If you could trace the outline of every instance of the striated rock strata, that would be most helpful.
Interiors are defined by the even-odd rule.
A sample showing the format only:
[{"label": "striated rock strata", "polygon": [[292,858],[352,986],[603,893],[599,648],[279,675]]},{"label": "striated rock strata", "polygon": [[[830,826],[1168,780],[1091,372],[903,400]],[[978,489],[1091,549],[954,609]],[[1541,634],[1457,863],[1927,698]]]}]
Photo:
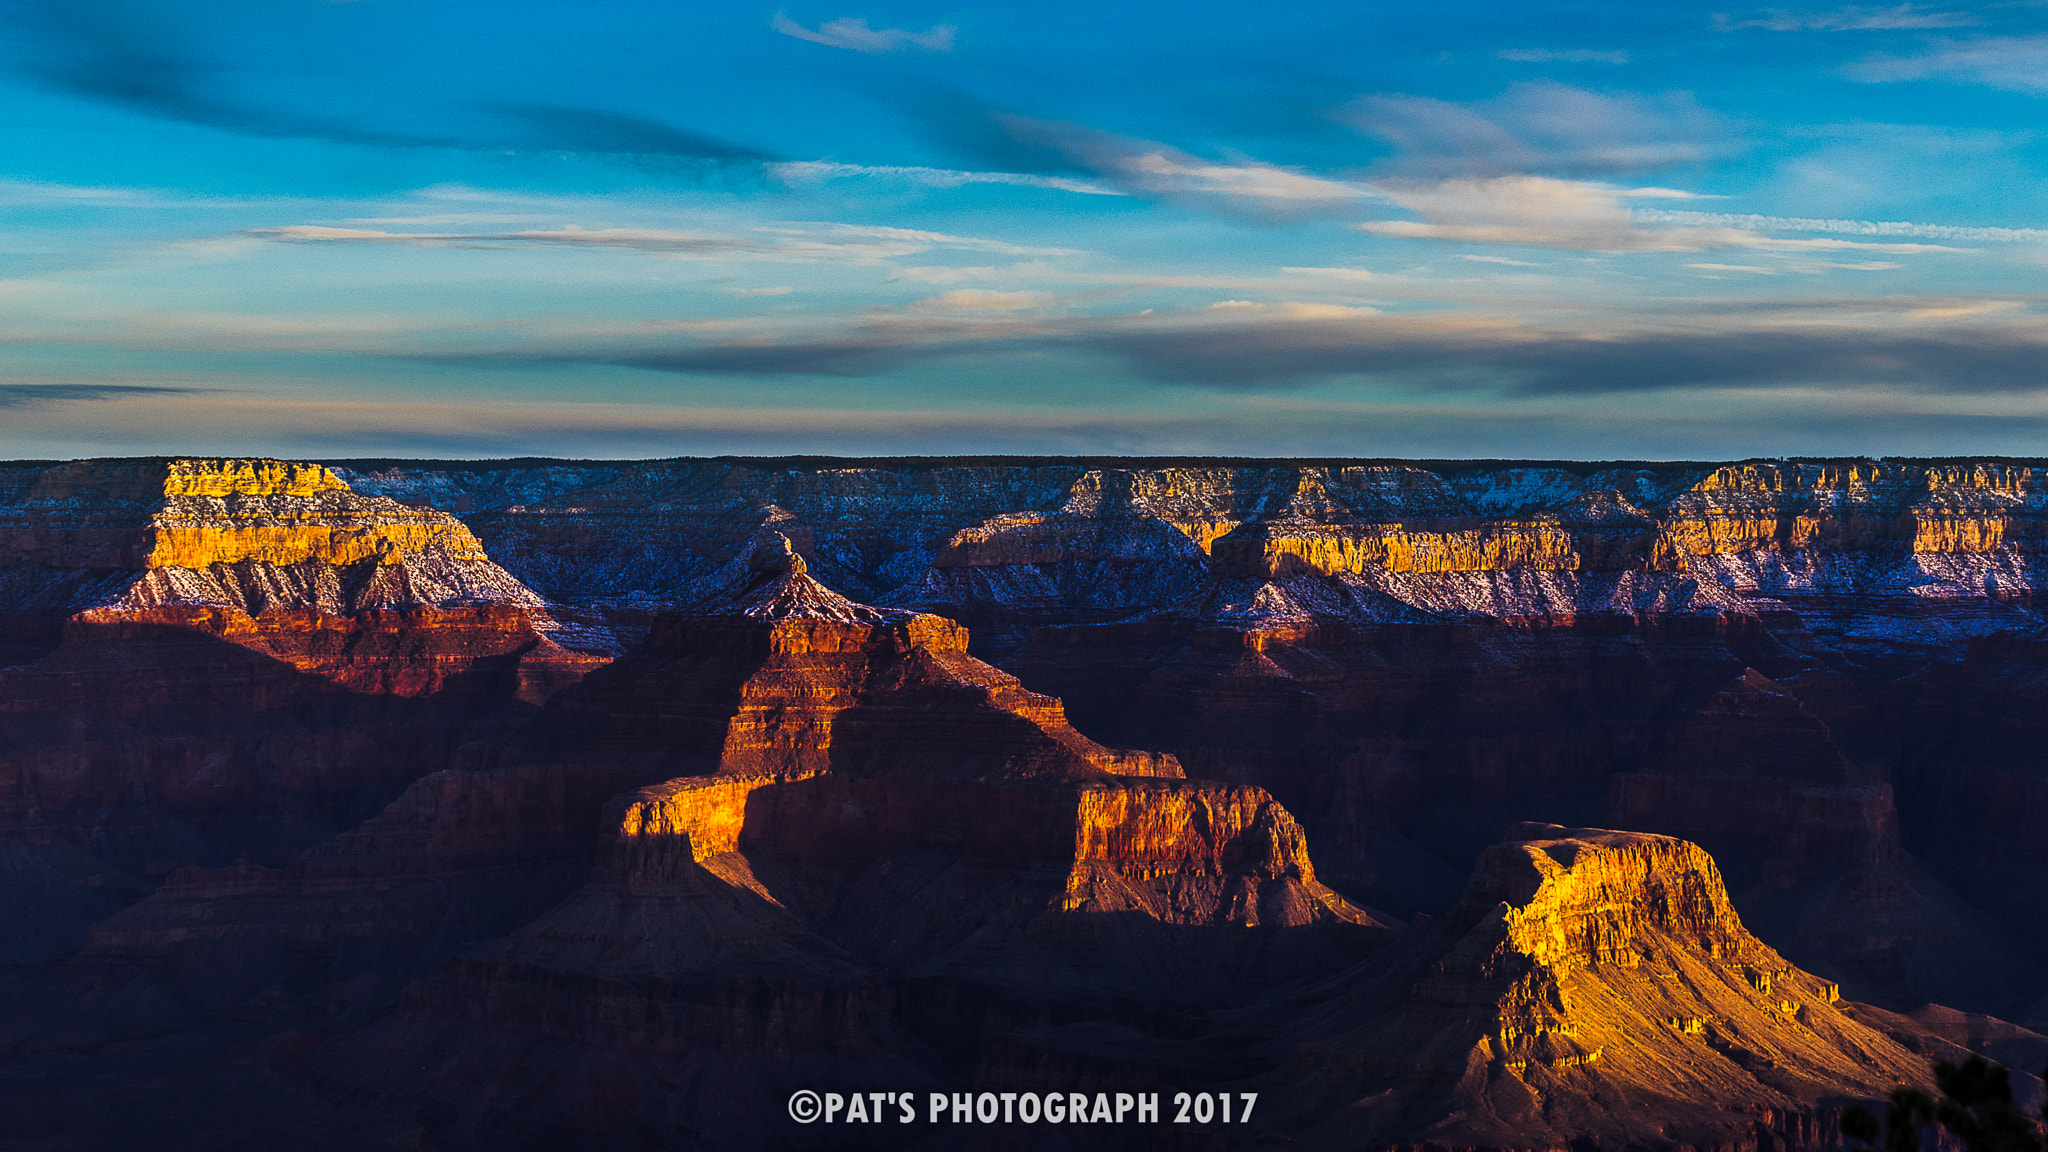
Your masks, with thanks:
[{"label": "striated rock strata", "polygon": [[[423,1117],[416,1142],[495,1147],[602,1128],[613,1141],[733,1146],[760,1135],[706,1119],[803,1076],[887,1088],[1259,1083],[1306,1049],[1352,1078],[1275,1112],[1278,1137],[1324,1140],[1340,1109],[1362,1108],[1391,1140],[1496,1146],[1525,1119],[1566,1144],[1766,1145],[1820,1140],[1826,1083],[1857,1095],[1894,1069],[1863,1033],[1831,1027],[1787,1048],[1737,1010],[1734,970],[1681,956],[1705,938],[1643,915],[1599,929],[1658,961],[1527,959],[1578,1004],[1652,1002],[1630,971],[1657,971],[1673,1017],[1726,1014],[1735,1065],[1657,1096],[1634,1063],[1610,1080],[1562,1027],[1507,1038],[1483,1084],[1386,1070],[1358,1053],[1465,1043],[1409,994],[1440,959],[1467,1015],[1541,1017],[1548,992],[1494,980],[1537,947],[1453,915],[1386,936],[1361,905],[1421,916],[1455,903],[1468,862],[1520,821],[1615,825],[1694,839],[1725,867],[1745,926],[1808,976],[1772,976],[1773,988],[1838,980],[1858,1019],[1923,1056],[1963,1042],[2024,1046],[1984,1012],[2048,1020],[2038,953],[2048,909],[2041,575],[2048,472],[2041,461],[1783,460],[1714,464],[1320,461],[723,459],[628,462],[101,461],[0,467],[0,871],[4,959],[70,958],[25,981],[87,1022],[6,1032],[87,1051],[112,1036],[194,1035],[222,1019],[263,1020],[305,1084]],[[1266,1024],[1234,1007],[1282,978],[1303,980],[1263,1002]],[[1617,1119],[1637,1098],[1676,1135]],[[1654,1059],[1685,1076],[1706,1057],[1661,1047]],[[1875,1061],[1858,1081],[1822,1049]],[[1547,1075],[1528,1113],[1509,1089]],[[1597,883],[1622,908],[1636,880]]]},{"label": "striated rock strata", "polygon": [[1271,1082],[1280,1108],[1296,1111],[1300,1147],[1402,1146],[1453,1149],[1544,1149],[1570,1146],[1740,1149],[1830,1145],[1842,1102],[1929,1080],[1927,1063],[1885,1033],[1859,1022],[1833,984],[1795,968],[1748,932],[1728,900],[1713,860],[1693,844],[1667,836],[1525,824],[1483,854],[1456,908],[1322,989],[1324,1000],[1283,1036],[1301,1055]]},{"label": "striated rock strata", "polygon": [[[1088,1011],[1170,1035],[1213,1007],[1272,981],[1314,972],[1378,939],[1388,927],[1317,881],[1298,824],[1259,788],[1181,780],[1172,759],[1106,749],[1074,733],[1051,701],[965,655],[962,630],[947,621],[853,604],[813,581],[783,539],[769,537],[705,614],[658,622],[646,646],[562,696],[534,730],[549,748],[589,720],[576,714],[601,699],[665,701],[658,714],[627,722],[648,752],[638,763],[695,766],[699,772],[621,796],[607,809],[608,836],[584,888],[502,939],[470,948],[409,986],[396,1017],[335,1042],[321,1061],[329,1082],[383,1098],[455,1108],[461,1138],[502,1145],[544,1118],[594,1132],[620,1132],[605,1092],[631,1090],[643,1103],[641,1118],[688,1140],[743,1139],[749,1129],[733,1099],[768,1108],[804,1076],[825,1074],[956,1085],[964,1068],[981,1080],[1072,1081],[1080,1072],[1071,1053],[1041,1050],[1019,1033]],[[551,1069],[626,1059],[643,1067],[602,1093],[570,1077],[512,1110],[492,1107],[488,1085],[534,1074],[533,1044]],[[721,734],[708,722],[712,699],[729,711]],[[707,691],[714,669],[727,688]]]},{"label": "striated rock strata", "polygon": [[266,460],[92,461],[5,472],[12,499],[0,501],[0,630],[18,662],[0,669],[0,794],[0,910],[22,927],[0,943],[0,959],[22,961],[57,954],[77,942],[80,932],[185,863],[215,866],[245,855],[275,862],[362,819],[420,775],[449,764],[460,746],[507,725],[599,661],[555,645],[543,601],[487,557],[477,538],[452,515],[356,494],[328,468]]}]

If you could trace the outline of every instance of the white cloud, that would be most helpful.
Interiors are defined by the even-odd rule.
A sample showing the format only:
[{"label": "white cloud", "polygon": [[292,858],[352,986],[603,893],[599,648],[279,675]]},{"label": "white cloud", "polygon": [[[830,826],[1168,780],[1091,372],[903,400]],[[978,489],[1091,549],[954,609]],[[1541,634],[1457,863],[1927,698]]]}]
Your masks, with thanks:
[{"label": "white cloud", "polygon": [[1080,125],[995,113],[993,119],[1013,140],[1057,154],[1075,167],[1098,174],[1103,179],[1133,193],[1148,196],[1199,201],[1230,210],[1268,215],[1298,215],[1343,209],[1374,195],[1370,188],[1355,183],[1313,176],[1291,169],[1247,159],[1225,162],[1205,160],[1160,143],[1119,136]]},{"label": "white cloud", "polygon": [[1500,256],[1489,255],[1465,254],[1461,258],[1470,261],[1524,267],[1537,267],[1542,265],[1533,262],[1518,260]]},{"label": "white cloud", "polygon": [[953,25],[937,25],[921,33],[895,28],[871,29],[863,18],[844,17],[825,22],[815,29],[808,29],[779,11],[770,22],[776,32],[814,43],[871,54],[881,54],[905,48],[915,48],[931,51],[952,51],[956,29]]},{"label": "white cloud", "polygon": [[1930,52],[1910,57],[1880,57],[1849,65],[1844,71],[1854,80],[1873,83],[1928,79],[1945,79],[1979,83],[1996,88],[2035,94],[2048,94],[2048,35],[1941,42]]},{"label": "white cloud", "polygon": [[1388,163],[1398,171],[1417,176],[1480,176],[1543,172],[1571,175],[1603,175],[1647,171],[1701,161],[1730,149],[1731,133],[1723,122],[1680,92],[1661,96],[1607,95],[1546,81],[1518,83],[1497,98],[1466,104],[1400,94],[1366,95],[1352,101],[1336,114],[1341,121],[1392,144],[1398,152]]},{"label": "white cloud", "polygon": [[1124,192],[1074,179],[1016,173],[964,171],[913,166],[872,166],[819,161],[774,162],[765,166],[770,175],[787,183],[806,183],[853,177],[901,179],[932,187],[952,188],[970,184],[995,184],[1050,189],[1092,195],[1121,196]]},{"label": "white cloud", "polygon": [[1932,11],[1909,2],[1886,8],[1847,7],[1825,12],[1799,12],[1783,9],[1768,10],[1764,15],[1737,20],[1724,14],[1715,14],[1715,27],[1723,32],[1750,29],[1777,31],[1839,31],[1949,28],[1974,24],[1979,21],[1973,13]]},{"label": "white cloud", "polygon": [[1368,270],[1345,267],[1283,267],[1280,271],[1287,274],[1361,281],[1373,279],[1375,275]]},{"label": "white cloud", "polygon": [[1850,235],[1903,236],[1978,242],[2036,243],[2048,242],[2048,229],[1957,226],[1891,221],[1804,218],[1749,214],[1729,214],[1637,209],[1631,213],[1635,219],[1648,223],[1670,223],[1781,231],[1816,231]]},{"label": "white cloud", "polygon": [[1377,186],[1385,195],[1423,219],[1370,221],[1354,227],[1381,236],[1603,252],[1694,252],[1722,248],[1744,248],[1777,251],[1856,249],[1888,253],[1954,251],[1937,245],[1877,243],[1827,239],[1782,239],[1723,225],[1653,228],[1624,205],[1624,199],[1684,197],[1688,194],[1660,188],[1622,189],[1600,183],[1531,176],[1501,176],[1424,182],[1388,182]]},{"label": "white cloud", "polygon": [[1041,307],[1053,301],[1054,297],[1050,293],[1030,291],[1005,291],[978,289],[959,289],[943,293],[939,296],[918,301],[912,306],[930,310],[1017,311]]},{"label": "white cloud", "polygon": [[771,297],[791,294],[795,289],[790,286],[773,286],[766,287],[735,289],[731,294],[738,297]]},{"label": "white cloud", "polygon": [[1751,273],[1765,275],[1778,275],[1778,270],[1752,265],[1736,265],[1716,263],[1689,263],[1685,267],[1702,270]]},{"label": "white cloud", "polygon": [[362,243],[419,247],[493,249],[551,247],[621,249],[680,259],[718,259],[739,257],[791,261],[840,261],[873,262],[940,249],[992,252],[1014,255],[1071,255],[1075,250],[1014,245],[1002,241],[899,228],[821,223],[753,227],[750,235],[706,234],[642,228],[583,229],[575,227],[504,232],[404,232],[308,225],[252,229],[246,234],[269,240],[306,243]]},{"label": "white cloud", "polygon": [[290,197],[216,197],[192,196],[155,189],[66,185],[0,178],[0,207],[46,206],[50,205],[136,209],[239,209],[303,202]]},{"label": "white cloud", "polygon": [[1607,51],[1582,49],[1559,50],[1543,49],[1504,49],[1497,53],[1498,58],[1518,62],[1609,63],[1618,65],[1628,63],[1629,52],[1618,50]]},{"label": "white cloud", "polygon": [[2026,306],[2021,300],[1993,299],[1937,304],[1913,308],[1903,313],[1906,318],[1917,320],[1941,320],[1998,315],[2024,310]]},{"label": "white cloud", "polygon": [[994,266],[910,266],[899,268],[895,275],[895,279],[937,284],[977,279],[991,279],[1008,270],[1000,270]]},{"label": "white cloud", "polygon": [[1691,251],[1726,246],[1733,230],[1674,229],[1652,230],[1640,227],[1622,204],[1623,191],[1604,184],[1529,176],[1501,176],[1380,185],[1385,193],[1403,207],[1422,216],[1422,221],[1380,220],[1356,225],[1361,231],[1386,236],[1611,252],[1638,251]]},{"label": "white cloud", "polygon": [[1257,163],[1225,164],[1206,162],[1167,149],[1124,157],[1117,167],[1132,183],[1149,191],[1167,194],[1209,194],[1268,201],[1314,204],[1354,201],[1371,194],[1358,185],[1301,174],[1281,167]]},{"label": "white cloud", "polygon": [[986,238],[966,237],[928,231],[883,226],[817,223],[785,226],[761,226],[757,231],[795,236],[815,236],[842,243],[851,240],[869,240],[886,243],[920,246],[916,252],[937,248],[990,252],[1012,255],[1076,255],[1080,250],[1067,248],[1023,246]]}]

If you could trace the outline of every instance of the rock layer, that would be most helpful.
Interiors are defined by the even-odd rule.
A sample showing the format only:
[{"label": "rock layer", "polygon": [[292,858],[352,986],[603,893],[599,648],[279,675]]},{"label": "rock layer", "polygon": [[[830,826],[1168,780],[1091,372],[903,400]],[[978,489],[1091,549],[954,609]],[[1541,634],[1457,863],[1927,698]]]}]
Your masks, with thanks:
[{"label": "rock layer", "polygon": [[[421,1119],[417,1140],[453,1147],[752,1144],[793,1085],[1025,1092],[1231,1083],[1270,1094],[1270,1136],[1307,1143],[1731,1148],[1826,1142],[1829,1101],[1879,1092],[1958,1043],[2032,1044],[1986,1010],[2042,1019],[2043,844],[2038,587],[2048,473],[2038,462],[1902,460],[1583,465],[1373,461],[686,461],[445,465],[190,460],[0,466],[0,877],[13,960],[72,955],[33,977],[18,1052],[259,1021],[311,1089]],[[1872,1007],[1832,1006],[1829,982]]]},{"label": "rock layer", "polygon": [[17,864],[0,884],[0,907],[22,924],[0,947],[0,960],[41,959],[77,943],[81,930],[184,864],[219,865],[244,855],[275,862],[362,819],[420,775],[448,765],[458,747],[506,725],[601,661],[563,649],[546,635],[556,627],[539,598],[487,558],[478,540],[454,516],[355,493],[326,467],[266,460],[89,461],[7,472],[11,500],[0,501],[0,625],[20,662],[0,669],[0,832]]},{"label": "rock layer", "polygon": [[1327,987],[1330,998],[1290,1040],[1303,1046],[1303,1058],[1276,1081],[1302,1119],[1301,1144],[1312,1147],[1404,1146],[1468,1149],[1536,1149],[1568,1146],[1738,1148],[1826,1143],[1842,1098],[1879,1095],[1898,1083],[1927,1083],[1925,1062],[1844,1010],[1835,984],[1807,975],[1749,934],[1727,899],[1713,860],[1695,846],[1673,837],[1527,824],[1484,854],[1453,913]]}]

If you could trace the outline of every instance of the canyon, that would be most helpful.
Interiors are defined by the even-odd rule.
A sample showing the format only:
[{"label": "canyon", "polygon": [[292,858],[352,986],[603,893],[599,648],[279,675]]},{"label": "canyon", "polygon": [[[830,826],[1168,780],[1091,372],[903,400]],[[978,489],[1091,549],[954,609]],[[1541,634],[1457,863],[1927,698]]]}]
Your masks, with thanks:
[{"label": "canyon", "polygon": [[[1931,1079],[1929,1060],[1986,1053],[2038,1104],[2048,1041],[2048,599],[2048,460],[1761,460],[1727,463],[1127,459],[304,461],[198,458],[0,463],[0,1088],[7,1148],[558,1148],[1837,1148],[1840,1110]],[[960,1095],[1162,1095],[1160,1123],[965,1124],[929,1119],[925,1102]],[[798,1089],[889,1098],[891,1122],[798,1124],[784,1106]],[[1249,1120],[1174,1124],[1174,1094],[1258,1102]]]}]

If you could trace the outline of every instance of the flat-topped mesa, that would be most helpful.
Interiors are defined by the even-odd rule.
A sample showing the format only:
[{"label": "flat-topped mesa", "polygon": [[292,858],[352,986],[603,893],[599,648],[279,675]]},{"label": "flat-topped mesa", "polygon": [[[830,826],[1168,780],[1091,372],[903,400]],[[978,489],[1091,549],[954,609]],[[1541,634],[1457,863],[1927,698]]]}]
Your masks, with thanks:
[{"label": "flat-topped mesa", "polygon": [[542,600],[490,560],[477,538],[457,519],[441,511],[353,493],[337,475],[322,466],[272,460],[176,459],[160,461],[77,462],[45,469],[28,485],[24,498],[0,508],[0,567],[18,571],[16,600],[30,583],[77,585],[69,610],[118,614],[158,608],[197,607],[228,609],[250,616],[296,610],[347,613],[394,606],[503,603],[541,614]]},{"label": "flat-topped mesa", "polygon": [[[1314,1105],[1274,1104],[1302,1112],[1302,1147],[1419,1146],[1452,1149],[1551,1149],[1582,1142],[1602,1147],[1673,1146],[1733,1151],[1811,1139],[1829,1128],[1843,1097],[1877,1098],[1899,1083],[1926,1083],[1926,1061],[1844,1011],[1835,985],[1793,967],[1748,932],[1730,904],[1714,861],[1700,848],[1674,837],[1525,823],[1483,854],[1455,911],[1363,965],[1304,1036],[1301,1063],[1276,1078],[1276,1088]],[[1298,1090],[1279,1081],[1319,1079],[1330,1088]]]},{"label": "flat-topped mesa", "polygon": [[555,627],[542,599],[493,562],[467,526],[447,513],[352,492],[340,476],[320,465],[265,459],[174,459],[69,463],[44,469],[0,513],[0,614],[16,634],[43,634],[54,644],[60,626],[77,639],[134,638],[159,629],[198,632],[265,653],[360,692],[429,695],[485,660],[520,664],[520,695],[536,700],[583,672],[590,662],[559,649],[543,635]]},{"label": "flat-topped mesa", "polygon": [[1664,512],[1653,564],[1670,565],[1690,557],[1735,554],[1757,550],[1887,551],[1909,553],[1986,553],[2017,545],[2036,549],[2048,534],[2048,480],[2041,469],[2007,465],[1919,465],[1889,461],[1832,464],[1789,462],[1725,465],[1670,502]]},{"label": "flat-topped mesa", "polygon": [[1209,550],[1219,576],[1269,578],[1307,571],[1327,575],[1381,571],[1398,574],[1433,574],[1463,572],[1496,572],[1518,567],[1536,570],[1577,570],[1581,560],[1573,534],[1553,519],[1456,524],[1267,524],[1247,526],[1214,541]]},{"label": "flat-topped mesa", "polygon": [[[477,538],[455,517],[436,510],[353,493],[341,479],[323,466],[268,460],[173,460],[165,463],[164,496],[151,518],[152,543],[143,565],[148,570],[210,571],[229,601],[256,614],[275,606],[349,610],[400,603],[503,602],[539,610],[543,601],[489,560]],[[288,569],[310,563],[337,569],[368,569],[342,578],[313,580],[296,588],[299,603],[284,602],[277,588],[254,588],[219,571],[224,567]],[[146,605],[151,594],[172,604],[198,590],[189,577],[131,593],[129,600]]]},{"label": "flat-topped mesa", "polygon": [[353,493],[341,478],[324,466],[263,459],[176,459],[156,461],[83,461],[46,468],[30,483],[24,500],[0,511],[13,529],[4,552],[7,562],[102,569],[202,568],[251,561],[287,566],[311,559],[342,566],[373,558],[392,565],[424,552],[442,553],[449,562],[489,563],[480,544],[457,519],[435,510]]},{"label": "flat-topped mesa", "polygon": [[1522,962],[1563,972],[1604,964],[1635,966],[1643,962],[1647,945],[1661,938],[1714,959],[1739,960],[1763,947],[1743,930],[1713,859],[1695,844],[1669,836],[1527,823],[1510,830],[1503,842],[1484,850],[1449,924],[1469,932],[1498,921],[1497,944],[1486,968],[1504,974]]}]

